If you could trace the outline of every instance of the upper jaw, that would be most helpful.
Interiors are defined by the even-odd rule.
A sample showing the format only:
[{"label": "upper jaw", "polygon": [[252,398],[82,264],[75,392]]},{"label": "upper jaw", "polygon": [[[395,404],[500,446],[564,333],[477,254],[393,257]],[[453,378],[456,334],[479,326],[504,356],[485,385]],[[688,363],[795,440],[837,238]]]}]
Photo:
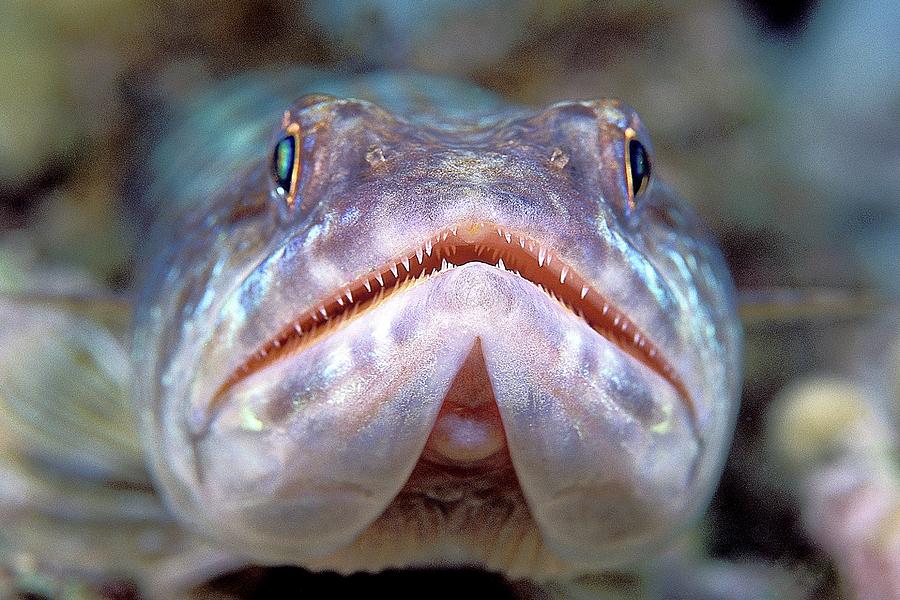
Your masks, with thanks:
[{"label": "upper jaw", "polygon": [[[347,278],[342,283],[320,295],[317,301],[281,319],[282,327],[258,340],[234,362],[211,393],[197,398],[206,406],[194,404],[192,412],[207,422],[231,387],[279,360],[302,351],[328,335],[334,334],[348,319],[357,318],[372,307],[411,286],[425,284],[430,278],[460,265],[485,264],[518,276],[540,289],[559,304],[553,309],[566,310],[577,315],[595,331],[655,372],[677,390],[695,421],[697,408],[683,374],[668,355],[675,335],[669,323],[661,317],[659,307],[650,305],[653,320],[640,324],[631,315],[633,306],[647,305],[648,298],[641,298],[642,285],[636,280],[625,305],[559,255],[553,246],[518,230],[487,221],[466,220],[442,228],[355,278]],[[617,268],[617,257],[607,256],[607,261]],[[655,339],[658,335],[668,347],[660,346]]]}]

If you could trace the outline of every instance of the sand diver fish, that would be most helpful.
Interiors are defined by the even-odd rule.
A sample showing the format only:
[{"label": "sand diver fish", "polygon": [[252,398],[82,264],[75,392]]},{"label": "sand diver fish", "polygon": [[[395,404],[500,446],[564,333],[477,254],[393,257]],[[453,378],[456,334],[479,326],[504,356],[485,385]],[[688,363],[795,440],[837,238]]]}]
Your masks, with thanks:
[{"label": "sand diver fish", "polygon": [[[115,478],[143,481],[165,500],[159,518],[235,559],[229,563],[289,564],[347,572],[395,567],[473,565],[518,578],[558,581],[621,566],[656,553],[702,514],[722,469],[739,400],[742,337],[732,283],[719,250],[690,208],[659,177],[649,135],[635,110],[616,100],[562,101],[537,109],[514,106],[467,84],[421,76],[388,74],[348,77],[293,71],[246,76],[220,85],[180,120],[144,164],[146,176],[127,179],[157,223],[140,254],[128,359],[89,349],[94,363],[116,361],[122,374],[105,376],[122,384],[115,415],[136,414],[142,452],[126,424],[116,436],[91,425],[92,443],[80,442],[87,466],[79,467],[79,451],[47,452],[40,465],[66,463],[56,471],[106,489]],[[10,366],[45,356],[33,339],[33,353],[20,350],[0,361],[4,402],[80,403],[78,397],[31,397]],[[46,310],[7,302],[4,310],[22,323]],[[61,323],[57,343],[81,329]],[[151,475],[135,474],[142,454]],[[214,560],[195,568],[216,571]]]}]

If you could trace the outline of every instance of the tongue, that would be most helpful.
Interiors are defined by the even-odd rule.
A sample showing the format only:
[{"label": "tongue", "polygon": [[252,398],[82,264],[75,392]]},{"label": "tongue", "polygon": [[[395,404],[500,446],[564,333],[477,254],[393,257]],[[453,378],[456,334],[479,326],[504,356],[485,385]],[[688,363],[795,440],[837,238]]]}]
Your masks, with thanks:
[{"label": "tongue", "polygon": [[433,429],[427,441],[422,458],[430,462],[451,466],[476,466],[506,449],[506,437],[485,364],[480,339],[478,339],[454,380],[444,400]]}]

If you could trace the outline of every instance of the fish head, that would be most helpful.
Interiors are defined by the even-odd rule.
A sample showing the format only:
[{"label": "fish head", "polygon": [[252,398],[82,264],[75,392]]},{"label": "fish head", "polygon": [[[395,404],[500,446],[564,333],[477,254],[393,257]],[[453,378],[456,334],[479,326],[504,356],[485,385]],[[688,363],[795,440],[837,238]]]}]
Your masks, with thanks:
[{"label": "fish head", "polygon": [[272,125],[271,150],[214,195],[208,208],[180,230],[156,279],[170,282],[151,295],[143,346],[155,348],[142,395],[145,434],[159,484],[178,515],[212,538],[258,561],[351,571],[423,564],[475,564],[517,575],[577,572],[619,565],[654,552],[703,512],[724,462],[738,401],[741,341],[731,280],[719,251],[692,211],[657,175],[650,138],[634,109],[614,100],[560,102],[537,110],[518,109],[446,121],[429,114],[395,114],[362,100],[315,95],[302,98]]}]

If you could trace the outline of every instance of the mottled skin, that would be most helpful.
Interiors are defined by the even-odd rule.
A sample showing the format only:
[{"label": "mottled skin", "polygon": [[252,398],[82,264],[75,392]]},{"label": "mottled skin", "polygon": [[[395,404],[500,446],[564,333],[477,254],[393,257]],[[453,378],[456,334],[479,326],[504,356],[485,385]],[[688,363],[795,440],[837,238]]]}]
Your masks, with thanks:
[{"label": "mottled skin", "polygon": [[[219,90],[218,108],[199,113],[157,155],[147,205],[165,209],[146,263],[135,328],[135,395],[156,485],[180,519],[211,540],[252,561],[348,571],[410,565],[478,565],[517,577],[564,577],[620,565],[655,552],[703,511],[722,466],[738,401],[741,341],[730,279],[718,250],[688,206],[656,177],[631,203],[625,173],[627,129],[649,149],[648,135],[635,112],[617,101],[568,101],[533,110],[507,106],[478,90],[443,80],[386,76],[342,80],[292,73],[254,79],[257,92]],[[374,271],[410,255],[451,226],[472,233],[499,228],[548,249],[650,339],[683,383],[681,390],[529,281],[485,262],[471,262],[408,286],[322,334],[299,352],[289,352],[222,388],[239,366],[298,318]],[[297,197],[292,205],[274,188],[270,150],[293,123],[302,140]],[[444,420],[451,406],[470,421]],[[476,432],[455,446],[446,440]]]}]

